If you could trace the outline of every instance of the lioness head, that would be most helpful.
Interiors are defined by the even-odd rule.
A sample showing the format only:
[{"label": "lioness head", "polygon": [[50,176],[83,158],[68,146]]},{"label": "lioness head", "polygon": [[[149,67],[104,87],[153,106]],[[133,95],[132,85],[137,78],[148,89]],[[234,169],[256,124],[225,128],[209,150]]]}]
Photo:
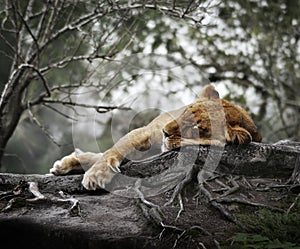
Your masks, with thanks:
[{"label": "lioness head", "polygon": [[211,144],[210,141],[219,141],[222,143],[225,139],[225,134],[226,126],[225,117],[222,105],[219,98],[219,94],[212,85],[207,85],[203,90],[198,97],[198,100],[192,104],[188,106],[179,118],[168,123],[163,129],[163,140],[164,148],[168,149],[168,150],[180,147],[186,144]]},{"label": "lioness head", "polygon": [[216,144],[216,141],[220,141],[221,145],[225,141],[226,127],[225,116],[221,105],[218,100],[200,100],[187,107],[183,114],[177,119],[172,121],[165,125],[163,129],[163,133],[164,137],[163,141],[165,148],[169,150],[180,147],[186,144]]}]

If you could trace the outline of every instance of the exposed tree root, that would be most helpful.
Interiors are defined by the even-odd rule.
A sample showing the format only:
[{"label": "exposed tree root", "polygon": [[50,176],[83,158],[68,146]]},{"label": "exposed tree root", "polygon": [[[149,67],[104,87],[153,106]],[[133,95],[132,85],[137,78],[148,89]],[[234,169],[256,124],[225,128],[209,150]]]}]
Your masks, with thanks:
[{"label": "exposed tree root", "polygon": [[[193,232],[197,231],[202,234],[210,236],[212,236],[213,235],[206,230],[200,226],[198,226],[194,225],[196,226],[191,226],[189,229],[183,230],[181,234],[179,234],[173,245],[173,248],[177,248],[176,247],[179,241],[183,239],[184,237],[189,236],[190,233]],[[202,248],[206,248],[204,244],[200,242],[199,245],[203,246],[202,247]]]},{"label": "exposed tree root", "polygon": [[[158,238],[162,239],[163,235],[166,231],[171,230],[179,235],[178,236],[173,244],[173,248],[176,248],[179,241],[186,237],[191,236],[192,231],[197,231],[202,234],[209,236],[214,236],[204,228],[198,225],[193,225],[186,229],[175,225],[166,224],[165,222],[163,213],[160,206],[150,201],[145,199],[144,194],[140,190],[140,183],[138,180],[135,186],[135,190],[138,196],[140,203],[139,203],[144,216],[148,219],[150,219],[163,229],[162,230]],[[193,166],[188,172],[183,180],[176,186],[172,195],[168,202],[164,204],[164,207],[171,205],[175,200],[177,196],[180,208],[174,221],[177,221],[181,214],[184,210],[184,206],[182,198],[182,192],[185,187],[191,182],[194,176],[195,172],[195,168]],[[214,242],[217,248],[219,248],[219,242],[214,238]],[[202,246],[202,248],[206,248],[204,244],[198,241],[197,244]],[[214,201],[216,206],[222,206]],[[229,214],[226,215],[229,216]]]},{"label": "exposed tree root", "polygon": [[[297,194],[299,190],[299,165],[295,171],[289,182],[287,181],[294,169],[295,161],[300,151],[286,151],[274,146],[261,144],[252,144],[238,147],[232,146],[225,147],[223,155],[218,167],[214,173],[203,170],[207,159],[207,148],[188,147],[183,151],[171,151],[145,161],[131,161],[121,167],[123,175],[134,177],[134,181],[124,180],[124,185],[117,185],[116,190],[124,191],[128,190],[128,196],[134,196],[146,219],[157,225],[158,231],[150,226],[146,233],[147,237],[150,232],[155,245],[159,245],[158,237],[162,240],[160,244],[165,245],[169,248],[220,248],[220,244],[226,246],[228,237],[237,232],[246,232],[239,227],[244,228],[242,221],[246,222],[248,216],[253,211],[264,209],[294,214],[298,210],[299,198]],[[143,231],[147,222],[140,217],[136,217],[136,207],[129,205],[133,202],[127,198],[113,196],[113,187],[112,194],[100,196],[104,191],[95,191],[91,196],[81,185],[82,176],[67,176],[61,177],[28,175],[0,174],[0,209],[4,212],[10,212],[1,214],[3,219],[9,219],[11,214],[18,218],[24,214],[35,222],[45,221],[44,226],[61,229],[63,224],[72,225],[66,234],[74,228],[92,225],[86,229],[90,233],[96,231],[97,236],[103,231],[101,226],[95,226],[95,217],[100,220],[105,215],[112,214],[106,219],[101,220],[107,227],[111,238],[118,236],[124,231],[124,223],[131,227],[133,222],[137,222],[137,231]],[[79,202],[75,197],[83,193],[79,198],[85,204],[86,212],[84,213],[87,218],[83,224],[78,224],[78,218],[73,219],[69,216],[78,216],[81,212]],[[60,225],[49,223],[47,217],[43,218],[44,210],[58,216],[54,218]],[[128,213],[120,214],[121,207],[128,208]],[[158,193],[152,196],[151,187]],[[198,190],[197,199],[192,198]],[[143,178],[142,182],[136,181],[137,178]],[[65,193],[74,194],[74,198]],[[230,174],[238,174],[238,178]],[[120,227],[119,233],[114,232]],[[99,240],[104,241],[100,234]],[[80,237],[84,235],[79,230]],[[299,158],[295,164],[299,164]],[[98,215],[100,208],[102,212]],[[36,219],[37,214],[41,215]],[[122,222],[118,223],[121,218]]]},{"label": "exposed tree root", "polygon": [[[247,195],[239,193],[242,185],[242,189],[257,191],[255,186],[244,177],[234,177],[230,175],[214,175],[202,183],[198,183],[199,190],[197,196],[196,194],[197,200],[200,196],[204,196],[209,204],[214,208],[227,220],[235,224],[244,230],[246,230],[247,226],[237,219],[237,218],[231,210],[226,208],[226,205],[234,203],[239,204],[246,205],[257,208],[262,208],[278,212],[289,212],[296,204],[298,197],[296,198],[294,203],[291,205],[287,211],[281,208],[266,204],[247,200],[247,196],[253,199],[253,195],[248,191]],[[196,229],[204,235],[214,236],[204,228],[197,225],[193,225],[188,228],[183,228],[177,225],[170,224],[166,224],[164,215],[160,206],[146,199],[137,185],[136,190],[145,217],[154,220],[156,224],[162,228],[160,235],[161,238],[167,230],[171,230],[178,235],[174,243],[173,248],[177,247],[179,242],[189,236],[189,232]],[[175,218],[174,223],[178,220],[182,213],[185,209],[183,200],[184,188],[194,180],[199,178],[197,174],[201,174],[197,167],[192,167],[186,174],[183,180],[175,187],[171,196],[167,202],[162,206],[166,208],[177,200],[180,208]],[[264,189],[264,191],[270,191],[276,188],[287,188],[287,185],[278,185],[276,186],[271,184]],[[216,238],[214,241],[216,248],[221,248]],[[198,245],[205,249],[205,245],[198,241]],[[222,188],[218,188],[219,185]]]},{"label": "exposed tree root", "polygon": [[138,195],[138,196],[142,202],[143,203],[147,206],[151,207],[152,208],[156,208],[160,209],[160,206],[153,203],[145,199],[144,195],[141,191],[140,189],[141,185],[141,181],[142,180],[138,179],[135,184],[135,190]]},{"label": "exposed tree root", "polygon": [[5,207],[0,212],[5,212],[9,211],[15,207],[24,206],[30,203],[31,204],[43,202],[63,203],[70,202],[72,205],[68,211],[71,216],[76,216],[80,215],[79,201],[76,199],[66,195],[61,191],[59,191],[60,198],[50,195],[46,196],[41,193],[36,182],[29,182],[21,181],[14,189],[13,191],[8,191],[4,193],[1,193],[1,200],[5,199],[9,201],[8,202]]},{"label": "exposed tree root", "polygon": [[245,226],[240,222],[238,220],[235,216],[236,215],[231,214],[230,212],[226,210],[226,208],[215,200],[210,192],[204,186],[204,184],[199,184],[199,192],[205,196],[208,200],[211,205],[216,209],[228,220],[234,223],[242,228],[245,228]]},{"label": "exposed tree root", "polygon": [[42,194],[40,192],[38,188],[38,184],[35,182],[28,182],[29,186],[29,190],[35,197],[31,199],[27,199],[28,202],[33,202],[46,199],[46,197]]},{"label": "exposed tree root", "polygon": [[[175,220],[177,220],[180,216],[180,214],[184,211],[184,207],[181,194],[183,190],[193,179],[196,174],[198,175],[197,179],[200,179],[199,175],[201,172],[199,168],[194,166],[187,172],[187,173],[183,180],[176,186],[172,195],[168,202],[167,202],[163,205],[166,206],[170,205],[175,202],[176,197],[178,198],[180,209],[178,212]],[[227,211],[225,207],[224,207],[214,199],[211,193],[204,187],[204,183],[199,183],[199,193],[201,193],[206,197],[207,197],[209,203],[221,213],[225,218],[243,228],[245,228],[245,226],[239,222],[235,216],[228,211]],[[235,180],[237,178],[231,178],[229,182],[232,183],[233,187],[230,187],[224,184],[216,178],[220,177],[218,176],[212,176],[212,177],[217,183],[223,187],[225,187],[222,191],[226,190],[222,196],[226,196],[231,194],[235,192],[239,189],[239,185],[238,184]]]},{"label": "exposed tree root", "polygon": [[[212,235],[207,230],[202,227],[198,225],[191,226],[190,228],[186,229],[184,229],[180,227],[174,225],[166,224],[164,220],[163,213],[160,208],[160,206],[153,203],[145,199],[144,195],[143,194],[140,190],[139,188],[139,184],[135,185],[135,189],[138,195],[140,202],[140,206],[144,216],[149,219],[154,220],[155,224],[161,227],[162,231],[160,232],[159,239],[162,239],[163,235],[167,230],[171,230],[176,233],[178,233],[178,236],[174,243],[173,248],[176,248],[177,243],[187,234],[193,230],[197,230],[203,234],[206,235]],[[183,204],[181,204],[181,210],[183,210]],[[180,213],[178,213],[177,217],[179,217]],[[178,195],[181,196],[181,194]],[[182,198],[181,201],[182,203]]]},{"label": "exposed tree root", "polygon": [[164,206],[167,206],[172,204],[178,196],[188,184],[192,181],[193,177],[195,174],[196,167],[194,166],[189,169],[189,170],[186,174],[183,180],[176,186],[172,195],[172,196],[169,201],[164,204]]},{"label": "exposed tree root", "polygon": [[234,193],[239,190],[240,186],[239,185],[236,181],[236,179],[239,177],[234,177],[230,179],[229,182],[230,183],[232,184],[232,187],[229,187],[227,191],[224,192],[221,196],[221,197],[225,197]]},{"label": "exposed tree root", "polygon": [[24,206],[26,201],[23,196],[25,192],[27,197],[29,196],[28,193],[29,184],[28,183],[24,181],[20,181],[18,185],[11,191],[6,191],[6,192],[1,194],[1,200],[7,200],[8,202],[4,208],[2,208],[1,212],[7,212],[11,210],[11,209],[15,207]]},{"label": "exposed tree root", "polygon": [[80,216],[81,214],[81,210],[79,205],[79,201],[76,199],[70,196],[62,192],[64,191],[59,191],[60,196],[64,199],[57,198],[59,199],[54,199],[54,201],[63,202],[71,202],[72,204],[72,205],[69,209],[69,214],[72,216]]},{"label": "exposed tree root", "polygon": [[175,221],[178,220],[181,214],[184,210],[184,206],[181,193],[179,193],[178,196],[178,200],[180,207],[180,209],[177,214]]},{"label": "exposed tree root", "polygon": [[226,198],[220,197],[222,198],[216,198],[215,201],[219,203],[236,203],[248,205],[250,206],[263,208],[268,209],[272,211],[274,211],[284,213],[285,211],[283,209],[259,203],[252,202],[245,200],[237,198]]}]

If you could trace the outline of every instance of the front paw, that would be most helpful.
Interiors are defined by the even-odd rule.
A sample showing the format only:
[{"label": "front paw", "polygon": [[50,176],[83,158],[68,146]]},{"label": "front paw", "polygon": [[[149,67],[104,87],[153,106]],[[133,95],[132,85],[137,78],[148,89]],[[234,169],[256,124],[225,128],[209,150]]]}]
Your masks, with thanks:
[{"label": "front paw", "polygon": [[61,175],[65,175],[70,173],[71,172],[82,172],[83,170],[80,163],[78,159],[72,155],[68,156],[66,156],[60,160],[58,160],[54,163],[52,167],[49,171],[52,174],[57,175],[55,176]]},{"label": "front paw", "polygon": [[61,159],[56,161],[53,165],[51,169],[49,170],[51,174],[58,175],[65,175],[71,173],[83,173],[83,169],[81,165],[81,163],[77,155],[80,153],[84,153],[78,150],[80,149],[75,149],[75,152],[71,153],[71,154],[66,156]]},{"label": "front paw", "polygon": [[101,188],[105,188],[105,185],[111,182],[111,180],[115,174],[116,172],[112,170],[110,166],[109,166],[104,162],[98,162],[100,163],[95,163],[84,175],[82,182],[82,184],[86,189],[91,190],[95,190],[99,187]]}]

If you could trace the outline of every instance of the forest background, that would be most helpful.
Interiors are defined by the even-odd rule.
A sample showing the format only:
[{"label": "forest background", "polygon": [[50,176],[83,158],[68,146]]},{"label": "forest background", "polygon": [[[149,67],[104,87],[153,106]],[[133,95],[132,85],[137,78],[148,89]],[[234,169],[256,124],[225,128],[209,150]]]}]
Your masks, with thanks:
[{"label": "forest background", "polygon": [[0,148],[1,172],[46,173],[55,160],[71,152],[76,147],[86,151],[103,151],[108,148],[121,136],[129,130],[146,123],[162,111],[168,111],[190,103],[205,84],[214,82],[222,97],[242,106],[251,114],[263,136],[263,142],[270,143],[283,139],[300,140],[300,134],[300,64],[300,2],[296,0],[243,0],[208,1],[201,0],[171,1],[121,1],[17,0],[0,1]]}]

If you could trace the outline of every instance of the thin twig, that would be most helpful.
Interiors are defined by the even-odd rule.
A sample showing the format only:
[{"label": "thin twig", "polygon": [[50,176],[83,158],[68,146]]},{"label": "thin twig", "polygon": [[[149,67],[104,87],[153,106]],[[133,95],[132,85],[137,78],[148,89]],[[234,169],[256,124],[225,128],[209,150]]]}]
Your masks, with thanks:
[{"label": "thin twig", "polygon": [[16,12],[20,18],[23,23],[29,34],[32,38],[37,48],[37,51],[39,51],[39,44],[37,39],[33,33],[32,33],[31,29],[28,24],[26,20],[25,20],[23,16],[18,9],[17,11],[16,9]]},{"label": "thin twig", "polygon": [[57,0],[56,0],[53,7],[51,8],[50,9],[50,15],[48,15],[46,26],[45,25],[43,37],[41,37],[41,40],[44,41],[46,40],[48,35],[51,34],[52,30],[51,27],[52,27],[57,24],[53,21],[54,17],[54,16],[57,10]]},{"label": "thin twig", "polygon": [[48,65],[40,69],[40,72],[45,73],[54,68],[58,68],[60,69],[65,67],[71,62],[87,60],[90,62],[96,59],[100,59],[112,61],[111,57],[113,57],[113,54],[97,55],[99,54],[89,54],[87,55],[71,56],[67,57],[62,60]]},{"label": "thin twig", "polygon": [[76,88],[83,87],[93,87],[98,89],[100,87],[104,87],[107,85],[99,84],[95,84],[92,82],[88,84],[87,84],[83,82],[79,82],[81,83],[76,83],[68,84],[58,85],[50,88],[50,89],[51,92],[56,91],[62,91],[64,89]]},{"label": "thin twig", "polygon": [[[93,105],[87,104],[74,102],[70,101],[57,100],[53,99],[45,99],[41,101],[44,103],[51,103],[60,104],[68,106],[75,106],[87,108],[91,108],[96,110],[97,112],[102,113],[103,113],[117,109],[122,110],[131,110],[131,108],[119,106],[111,106]],[[31,105],[33,105],[32,102]]]},{"label": "thin twig", "polygon": [[195,0],[190,0],[184,12],[181,17],[184,18],[187,13],[188,15],[191,6]]},{"label": "thin twig", "polygon": [[53,143],[59,147],[63,146],[62,145],[56,141],[56,140],[49,132],[38,120],[33,114],[30,107],[30,103],[28,103],[28,109],[27,109],[30,116],[32,120],[45,134]]},{"label": "thin twig", "polygon": [[[46,20],[47,15],[49,10],[50,1],[48,0],[46,5],[45,8],[43,4],[42,15],[42,16],[39,20],[39,22],[37,26],[36,32],[36,36],[39,41],[40,39],[42,43],[41,36],[42,38],[42,32],[45,31],[44,25]],[[41,48],[40,49],[41,51]]]},{"label": "thin twig", "polygon": [[68,119],[70,119],[74,121],[78,121],[77,119],[66,114],[62,112],[50,105],[48,105],[45,103],[43,103],[44,106],[59,114],[64,117]]}]

